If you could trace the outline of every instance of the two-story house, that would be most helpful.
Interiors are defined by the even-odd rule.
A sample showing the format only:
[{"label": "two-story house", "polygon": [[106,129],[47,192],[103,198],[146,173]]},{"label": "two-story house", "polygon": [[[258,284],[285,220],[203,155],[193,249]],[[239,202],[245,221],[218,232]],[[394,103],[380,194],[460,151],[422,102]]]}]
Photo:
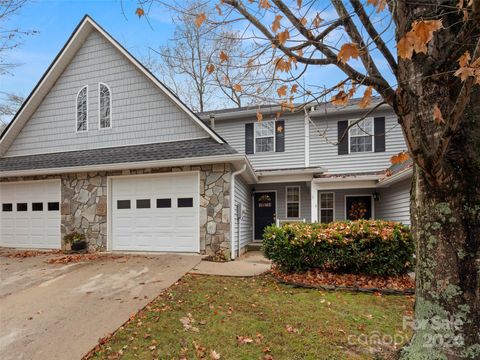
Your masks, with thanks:
[{"label": "two-story house", "polygon": [[[354,100],[349,106],[339,107],[328,104],[313,106],[302,112],[280,112],[280,107],[274,106],[228,109],[202,114],[202,119],[210,124],[234,149],[247,156],[255,171],[256,181],[247,185],[250,196],[244,196],[247,201],[242,204],[243,214],[235,216],[240,223],[240,249],[252,241],[260,241],[265,226],[285,221],[326,222],[364,218],[394,220],[410,225],[409,206],[410,186],[412,171],[410,162],[401,165],[391,166],[391,157],[406,149],[402,131],[391,108],[386,105],[380,106],[361,122],[350,127],[352,123],[362,118],[368,110],[360,109]],[[262,113],[262,122],[257,121],[257,111]]]},{"label": "two-story house", "polygon": [[64,236],[73,232],[85,233],[90,249],[109,251],[157,251],[214,253],[221,251],[234,258],[250,243],[260,240],[264,227],[278,221],[329,221],[359,218],[381,218],[409,223],[409,195],[411,168],[402,167],[385,174],[391,156],[405,149],[402,133],[390,108],[380,107],[361,123],[347,130],[349,122],[364,114],[353,104],[343,108],[311,108],[308,113],[285,113],[277,120],[275,107],[262,107],[263,122],[256,121],[256,108],[232,109],[197,115],[189,108],[100,26],[86,15],[0,137],[0,246],[26,248],[62,248]]}]

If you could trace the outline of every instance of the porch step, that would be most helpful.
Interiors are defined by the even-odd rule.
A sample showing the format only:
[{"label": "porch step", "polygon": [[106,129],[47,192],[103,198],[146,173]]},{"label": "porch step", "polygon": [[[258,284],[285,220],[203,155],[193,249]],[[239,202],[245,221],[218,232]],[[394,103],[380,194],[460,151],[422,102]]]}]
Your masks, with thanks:
[{"label": "porch step", "polygon": [[246,247],[246,251],[260,251],[261,249],[262,243],[260,242],[251,242],[253,243],[249,243]]}]

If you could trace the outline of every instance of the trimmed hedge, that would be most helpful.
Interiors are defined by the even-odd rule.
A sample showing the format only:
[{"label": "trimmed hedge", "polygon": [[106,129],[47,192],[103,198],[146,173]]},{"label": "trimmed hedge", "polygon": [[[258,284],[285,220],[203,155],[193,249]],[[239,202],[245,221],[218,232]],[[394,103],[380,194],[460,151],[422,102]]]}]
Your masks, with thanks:
[{"label": "trimmed hedge", "polygon": [[326,270],[336,272],[385,276],[403,274],[411,270],[414,262],[414,244],[408,227],[398,223],[386,221],[364,220],[340,222],[325,224],[286,223],[280,227],[274,226],[267,227],[264,233],[263,248],[264,255],[283,271],[294,272],[299,272],[314,268],[322,268]]}]

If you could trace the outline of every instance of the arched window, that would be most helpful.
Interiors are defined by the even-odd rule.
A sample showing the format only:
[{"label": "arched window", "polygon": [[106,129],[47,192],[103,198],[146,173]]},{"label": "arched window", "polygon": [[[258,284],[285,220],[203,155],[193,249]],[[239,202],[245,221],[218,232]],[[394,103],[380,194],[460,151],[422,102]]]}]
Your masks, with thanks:
[{"label": "arched window", "polygon": [[76,105],[77,106],[76,125],[77,132],[88,131],[88,115],[87,100],[88,86],[84,86],[77,94]]},{"label": "arched window", "polygon": [[109,87],[105,84],[99,82],[99,126],[101,129],[106,128],[111,128],[111,92]]}]

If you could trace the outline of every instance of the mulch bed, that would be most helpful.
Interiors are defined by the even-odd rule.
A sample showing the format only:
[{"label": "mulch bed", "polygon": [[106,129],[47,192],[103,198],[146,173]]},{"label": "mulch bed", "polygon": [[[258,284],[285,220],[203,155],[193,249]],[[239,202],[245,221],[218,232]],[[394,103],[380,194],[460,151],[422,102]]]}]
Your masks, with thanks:
[{"label": "mulch bed", "polygon": [[217,262],[223,263],[228,261],[228,259],[223,254],[219,253],[220,254],[209,255],[202,258],[202,261]]},{"label": "mulch bed", "polygon": [[415,291],[415,281],[410,275],[404,275],[392,277],[371,276],[351,274],[338,274],[327,272],[321,269],[316,269],[310,270],[304,273],[284,273],[278,269],[274,268],[269,272],[278,282],[297,287],[314,288],[324,290],[342,290],[393,295],[412,295]]}]

